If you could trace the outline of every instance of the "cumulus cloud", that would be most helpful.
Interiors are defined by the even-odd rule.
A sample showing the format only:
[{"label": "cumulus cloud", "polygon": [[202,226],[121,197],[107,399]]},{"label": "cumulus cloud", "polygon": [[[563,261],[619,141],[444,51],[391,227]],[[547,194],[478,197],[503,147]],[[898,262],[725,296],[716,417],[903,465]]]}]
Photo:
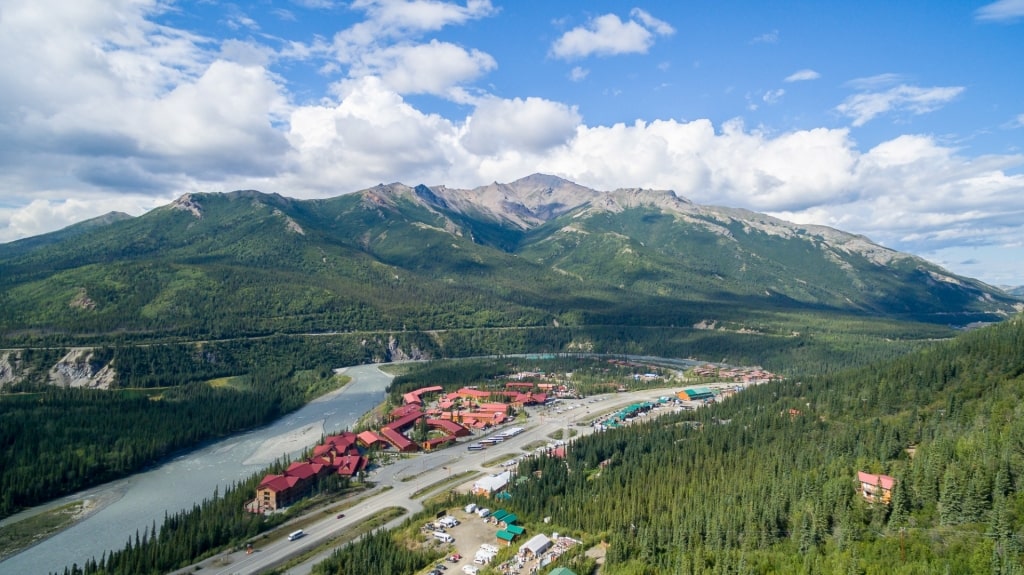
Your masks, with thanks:
[{"label": "cumulus cloud", "polygon": [[350,191],[351,182],[375,183],[407,179],[414,181],[444,181],[430,179],[441,175],[450,165],[455,129],[449,121],[436,115],[424,114],[404,101],[400,95],[386,88],[379,78],[370,76],[347,84],[339,103],[297,107],[291,114],[287,137],[291,147],[288,164],[292,168],[274,182],[283,189],[296,190],[299,196],[335,195]]},{"label": "cumulus cloud", "polygon": [[845,99],[836,109],[839,113],[852,119],[853,126],[861,126],[880,115],[893,111],[903,111],[918,115],[935,111],[961,94],[966,89],[960,86],[940,87],[918,87],[903,84],[885,91],[856,94]]},{"label": "cumulus cloud", "polygon": [[478,50],[468,50],[450,43],[433,40],[426,44],[390,46],[368,54],[351,70],[350,75],[357,77],[372,75],[380,76],[386,85],[398,92],[405,94],[427,93],[444,96],[453,87],[475,79],[498,66],[496,62],[490,55]]},{"label": "cumulus cloud", "polygon": [[1016,20],[1024,17],[1024,0],[998,0],[998,1],[982,6],[975,11],[975,18],[980,21],[997,22],[1007,22]]},{"label": "cumulus cloud", "polygon": [[788,76],[783,80],[786,82],[794,82],[814,80],[821,77],[821,74],[811,69],[802,69]]},{"label": "cumulus cloud", "polygon": [[[334,196],[382,182],[424,183],[471,187],[495,180],[510,181],[536,171],[558,174],[597,189],[638,186],[671,189],[699,203],[742,207],[805,223],[821,223],[859,233],[896,248],[948,256],[952,245],[1018,245],[1024,234],[1024,155],[968,157],[928,136],[905,134],[861,150],[845,128],[797,130],[779,133],[729,122],[661,120],[588,126],[572,104],[536,97],[499,97],[464,87],[498,65],[488,54],[439,40],[420,42],[417,34],[493,13],[489,2],[357,2],[351,6],[368,14],[367,27],[346,29],[344,42],[291,43],[271,53],[250,41],[219,42],[153,23],[165,4],[160,0],[8,0],[0,24],[0,150],[0,242],[40,233],[116,209],[138,214],[185,192],[256,188],[296,197]],[[836,109],[858,126],[887,113],[921,114],[936,109],[964,92],[962,87],[916,87],[895,73],[849,82],[855,93]],[[649,48],[651,39],[671,29],[645,12],[633,11],[628,20],[589,21],[580,40],[561,44],[574,57]],[[341,76],[333,91],[313,103],[294,101],[286,83],[268,68],[281,58],[309,58],[330,48]],[[405,94],[436,94],[472,107],[465,118],[448,118],[416,108]],[[641,28],[640,41],[602,49],[601,26],[622,32]],[[357,44],[353,40],[372,28],[394,40]],[[751,103],[776,101],[784,91],[752,92]],[[812,70],[799,70],[786,81],[809,80]],[[411,36],[404,36],[384,24],[393,23]],[[339,45],[351,49],[340,59]]]},{"label": "cumulus cloud", "polygon": [[469,0],[463,5],[433,0],[357,0],[351,3],[350,9],[365,12],[366,19],[336,34],[335,45],[339,58],[344,61],[350,60],[353,52],[358,55],[364,47],[374,45],[390,39],[406,38],[426,32],[437,31],[447,26],[463,24],[471,20],[487,17],[494,13],[495,9],[489,0]]},{"label": "cumulus cloud", "polygon": [[489,98],[481,101],[467,121],[465,132],[461,139],[463,146],[471,153],[482,155],[495,155],[507,150],[528,154],[540,154],[556,146],[567,143],[574,133],[581,120],[576,108],[548,100],[533,97],[522,99],[508,99]]},{"label": "cumulus cloud", "polygon": [[366,13],[365,19],[335,34],[330,51],[334,59],[322,68],[325,72],[345,71],[347,78],[356,80],[367,75],[377,75],[393,88],[404,94],[426,93],[463,100],[465,91],[461,85],[495,68],[497,64],[493,58],[484,52],[433,39],[426,43],[417,43],[417,39],[424,34],[492,15],[496,12],[489,0],[470,0],[464,5],[432,0],[356,0],[349,8]]},{"label": "cumulus cloud", "polygon": [[669,35],[675,32],[670,25],[655,18],[643,10],[635,9],[631,13],[631,19],[624,22],[616,14],[606,14],[592,19],[585,25],[574,28],[561,36],[552,45],[551,52],[556,58],[569,59],[583,58],[593,55],[614,55],[632,53],[646,53],[653,44],[656,35]]}]

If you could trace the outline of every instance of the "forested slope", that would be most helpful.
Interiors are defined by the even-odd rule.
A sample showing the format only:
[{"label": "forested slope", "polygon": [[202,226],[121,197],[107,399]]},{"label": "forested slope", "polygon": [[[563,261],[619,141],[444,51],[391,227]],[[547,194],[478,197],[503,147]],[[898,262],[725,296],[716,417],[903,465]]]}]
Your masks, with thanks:
[{"label": "forested slope", "polygon": [[[559,529],[593,535],[610,543],[605,573],[615,575],[647,573],[1020,573],[1024,522],[1024,409],[1019,400],[1024,383],[1024,324],[1019,318],[903,358],[838,376],[772,384],[749,390],[713,409],[659,418],[649,423],[590,436],[574,443],[566,461],[544,458],[521,465],[519,476],[533,478],[514,489],[514,511],[534,522],[551,515]],[[891,506],[867,504],[857,493],[856,473],[861,470],[894,476],[897,481]]]}]

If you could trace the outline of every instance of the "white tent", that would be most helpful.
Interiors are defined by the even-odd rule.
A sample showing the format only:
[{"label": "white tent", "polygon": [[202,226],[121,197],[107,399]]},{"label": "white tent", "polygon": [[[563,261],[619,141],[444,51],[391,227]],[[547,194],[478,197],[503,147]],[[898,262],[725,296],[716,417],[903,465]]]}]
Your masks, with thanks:
[{"label": "white tent", "polygon": [[537,534],[521,546],[520,547],[520,552],[526,551],[534,556],[538,556],[551,547],[553,541],[543,534]]}]

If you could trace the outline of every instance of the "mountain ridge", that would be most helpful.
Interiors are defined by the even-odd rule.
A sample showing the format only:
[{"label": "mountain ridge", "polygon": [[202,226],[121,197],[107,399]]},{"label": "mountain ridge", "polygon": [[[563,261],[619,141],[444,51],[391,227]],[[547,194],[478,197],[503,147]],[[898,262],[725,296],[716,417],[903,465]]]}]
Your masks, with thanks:
[{"label": "mountain ridge", "polygon": [[731,325],[735,330],[774,330],[749,319],[767,314],[834,313],[953,325],[997,321],[1019,311],[1022,302],[977,280],[959,276],[917,257],[877,245],[865,237],[822,226],[799,225],[746,210],[697,205],[671,191],[628,188],[600,192],[554,176],[534,174],[507,184],[494,183],[468,190],[392,183],[326,199],[300,200],[254,190],[186,194],[141,216],[76,229],[71,239],[26,240],[0,245],[0,334],[25,333],[134,330],[216,334],[333,329],[445,329],[459,327],[573,325]]}]

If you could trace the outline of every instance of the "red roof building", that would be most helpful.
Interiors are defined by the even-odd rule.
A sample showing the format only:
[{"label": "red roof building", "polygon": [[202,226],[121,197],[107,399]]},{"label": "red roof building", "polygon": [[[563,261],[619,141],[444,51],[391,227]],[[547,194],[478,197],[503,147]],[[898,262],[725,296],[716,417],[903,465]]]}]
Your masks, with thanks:
[{"label": "red roof building", "polygon": [[253,508],[258,512],[270,511],[286,507],[301,498],[304,494],[306,485],[300,478],[295,476],[270,474],[264,477],[256,489],[256,497]]},{"label": "red roof building", "polygon": [[336,463],[336,474],[351,477],[355,475],[366,467],[367,462],[366,458],[358,455],[348,455],[337,458]]},{"label": "red roof building", "polygon": [[860,491],[863,497],[870,502],[880,502],[886,504],[890,503],[893,488],[895,484],[895,478],[884,475],[877,475],[864,472],[858,472],[858,479],[861,485]]},{"label": "red roof building", "polygon": [[324,470],[324,465],[320,463],[300,462],[293,462],[287,469],[285,473],[287,476],[296,477],[301,481],[307,481],[319,475]]},{"label": "red roof building", "polygon": [[422,444],[423,448],[428,451],[433,450],[443,445],[457,441],[454,435],[446,435],[441,437],[429,439]]},{"label": "red roof building", "polygon": [[403,395],[403,401],[407,404],[423,404],[422,395],[429,393],[443,392],[443,388],[440,386],[431,386],[418,389]]},{"label": "red roof building", "polygon": [[344,432],[337,435],[327,436],[322,443],[324,445],[334,445],[337,449],[339,453],[347,452],[349,449],[354,448],[357,440],[356,434],[349,432]]},{"label": "red roof building", "polygon": [[389,427],[383,427],[380,432],[380,436],[384,438],[387,442],[396,448],[399,452],[410,452],[419,450],[417,444],[409,439],[401,433]]},{"label": "red roof building", "polygon": [[362,432],[357,435],[358,442],[364,446],[364,447],[371,448],[375,446],[382,447],[388,447],[388,441],[373,431],[368,430]]},{"label": "red roof building", "polygon": [[422,412],[417,411],[417,412],[408,414],[389,423],[386,427],[399,431],[404,430],[412,425],[421,418],[425,416]]},{"label": "red roof building", "polygon": [[470,435],[469,430],[454,421],[442,419],[428,419],[427,422],[428,428],[433,429],[439,429],[455,437],[462,437]]},{"label": "red roof building", "polygon": [[422,412],[422,406],[413,402],[412,404],[407,404],[395,409],[390,412],[390,416],[392,420],[403,418],[411,414],[418,414]]}]

